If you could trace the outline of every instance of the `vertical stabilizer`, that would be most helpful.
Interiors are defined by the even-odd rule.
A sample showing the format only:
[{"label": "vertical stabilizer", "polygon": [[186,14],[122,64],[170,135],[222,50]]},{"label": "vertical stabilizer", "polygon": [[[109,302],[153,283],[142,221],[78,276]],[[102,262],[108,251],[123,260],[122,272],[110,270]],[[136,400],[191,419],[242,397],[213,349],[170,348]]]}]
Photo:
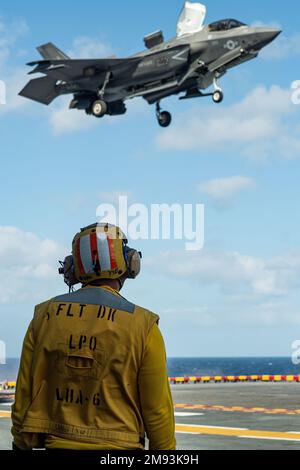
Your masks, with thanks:
[{"label": "vertical stabilizer", "polygon": [[52,43],[48,43],[46,44],[38,47],[37,49],[41,56],[46,60],[69,60],[70,58],[68,55],[63,52]]}]

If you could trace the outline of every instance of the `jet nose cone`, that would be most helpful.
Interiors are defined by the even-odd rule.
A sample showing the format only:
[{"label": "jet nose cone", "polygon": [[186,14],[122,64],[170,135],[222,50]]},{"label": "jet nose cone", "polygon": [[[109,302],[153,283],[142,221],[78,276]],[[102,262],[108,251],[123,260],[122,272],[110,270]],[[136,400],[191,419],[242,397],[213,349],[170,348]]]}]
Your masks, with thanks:
[{"label": "jet nose cone", "polygon": [[269,29],[264,32],[266,40],[270,41],[270,42],[277,38],[282,32],[280,29],[272,28]]},{"label": "jet nose cone", "polygon": [[276,28],[261,28],[259,29],[261,30],[257,31],[258,41],[258,48],[262,49],[262,48],[266,46],[272,42],[280,35],[282,31],[280,29]]}]

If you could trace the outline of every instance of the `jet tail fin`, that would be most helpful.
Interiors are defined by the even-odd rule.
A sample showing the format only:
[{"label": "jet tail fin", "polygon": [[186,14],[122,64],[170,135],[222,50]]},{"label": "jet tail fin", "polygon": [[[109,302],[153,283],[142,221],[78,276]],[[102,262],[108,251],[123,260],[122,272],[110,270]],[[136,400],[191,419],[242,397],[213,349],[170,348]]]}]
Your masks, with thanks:
[{"label": "jet tail fin", "polygon": [[38,51],[45,60],[69,60],[70,58],[68,55],[63,52],[52,43],[49,43],[42,45],[37,48]]},{"label": "jet tail fin", "polygon": [[48,105],[59,95],[55,87],[56,83],[56,79],[48,77],[43,77],[35,79],[28,82],[28,83],[19,94],[19,95],[32,100],[43,104]]}]

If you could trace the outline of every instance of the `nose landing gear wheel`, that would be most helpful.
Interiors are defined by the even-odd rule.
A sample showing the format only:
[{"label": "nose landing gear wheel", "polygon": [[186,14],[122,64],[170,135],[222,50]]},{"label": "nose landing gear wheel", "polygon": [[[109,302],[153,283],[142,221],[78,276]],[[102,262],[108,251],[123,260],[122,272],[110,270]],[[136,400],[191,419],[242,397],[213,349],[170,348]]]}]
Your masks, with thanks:
[{"label": "nose landing gear wheel", "polygon": [[169,126],[171,124],[172,120],[172,116],[169,112],[165,111],[161,111],[160,103],[158,101],[156,104],[156,114],[158,122],[160,126],[165,128]]},{"label": "nose landing gear wheel", "polygon": [[172,117],[170,113],[166,111],[162,112],[161,111],[158,117],[158,122],[160,126],[165,128],[169,126],[171,126],[170,125],[172,121]]},{"label": "nose landing gear wheel", "polygon": [[215,103],[221,103],[223,101],[224,97],[224,95],[222,91],[221,90],[217,90],[213,93],[212,98]]},{"label": "nose landing gear wheel", "polygon": [[169,127],[172,121],[172,115],[167,111],[162,111],[160,106],[160,102],[158,101],[156,104],[156,115],[158,123],[161,127]]},{"label": "nose landing gear wheel", "polygon": [[92,104],[91,111],[92,113],[95,117],[100,118],[104,116],[107,112],[108,107],[107,106],[106,102],[102,100],[97,100]]}]

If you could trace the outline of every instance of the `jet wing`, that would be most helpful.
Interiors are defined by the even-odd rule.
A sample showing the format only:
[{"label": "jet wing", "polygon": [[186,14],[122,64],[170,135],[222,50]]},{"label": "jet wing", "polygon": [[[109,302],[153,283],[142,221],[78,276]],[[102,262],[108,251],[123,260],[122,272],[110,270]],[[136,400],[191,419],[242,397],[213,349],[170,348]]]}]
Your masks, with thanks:
[{"label": "jet wing", "polygon": [[101,73],[117,68],[124,68],[124,70],[129,69],[134,65],[140,62],[141,58],[115,59],[110,58],[106,59],[81,59],[53,60],[49,60],[30,62],[28,66],[37,66],[28,74],[42,73],[53,79],[69,81],[87,77],[92,77]]}]

